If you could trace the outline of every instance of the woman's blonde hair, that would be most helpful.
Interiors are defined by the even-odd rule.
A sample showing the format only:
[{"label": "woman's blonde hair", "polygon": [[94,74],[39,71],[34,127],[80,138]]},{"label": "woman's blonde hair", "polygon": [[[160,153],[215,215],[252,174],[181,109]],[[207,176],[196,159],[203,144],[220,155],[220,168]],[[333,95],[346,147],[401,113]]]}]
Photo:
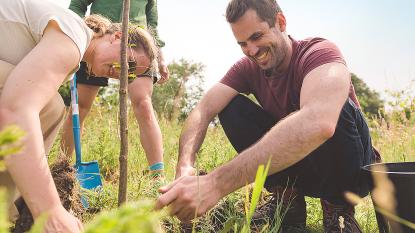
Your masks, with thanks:
[{"label": "woman's blonde hair", "polygon": [[[155,40],[150,33],[146,30],[137,25],[129,24],[128,33],[128,42],[129,46],[134,47],[141,47],[149,57],[152,64],[157,63],[158,55],[158,48],[156,44]],[[122,28],[120,23],[113,23],[108,19],[102,16],[97,14],[93,14],[85,17],[84,20],[87,26],[94,31],[94,37],[99,37],[103,36],[107,34],[112,34],[116,32],[121,32]]]}]

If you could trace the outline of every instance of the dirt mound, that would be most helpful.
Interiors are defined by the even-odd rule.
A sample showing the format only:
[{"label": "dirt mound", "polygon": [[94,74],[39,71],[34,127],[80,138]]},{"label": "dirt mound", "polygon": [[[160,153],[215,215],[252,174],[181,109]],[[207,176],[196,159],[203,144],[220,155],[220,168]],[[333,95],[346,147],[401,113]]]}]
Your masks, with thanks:
[{"label": "dirt mound", "polygon": [[[74,167],[65,159],[60,159],[50,166],[52,176],[54,180],[58,193],[64,208],[77,217],[81,218],[84,211],[80,198],[80,189],[79,184],[76,180],[76,171]],[[27,206],[22,197],[21,197],[15,201],[15,205],[19,212],[19,218],[16,220],[15,225],[11,232],[16,233],[21,233],[25,232],[29,230],[33,224],[33,218]]]}]

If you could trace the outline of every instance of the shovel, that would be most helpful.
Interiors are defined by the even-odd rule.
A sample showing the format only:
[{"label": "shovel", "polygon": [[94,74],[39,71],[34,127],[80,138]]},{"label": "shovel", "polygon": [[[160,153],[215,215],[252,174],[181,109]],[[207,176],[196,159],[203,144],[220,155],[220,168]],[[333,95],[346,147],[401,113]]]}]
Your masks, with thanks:
[{"label": "shovel", "polygon": [[[89,190],[94,190],[103,186],[101,180],[99,166],[97,161],[86,162],[82,162],[81,155],[80,130],[79,112],[78,105],[78,100],[76,84],[76,76],[75,74],[71,82],[71,96],[72,118],[73,132],[75,148],[76,160],[75,166],[76,172],[76,176],[80,184],[81,188]],[[89,207],[86,197],[82,194],[81,199],[82,203],[85,208]]]}]

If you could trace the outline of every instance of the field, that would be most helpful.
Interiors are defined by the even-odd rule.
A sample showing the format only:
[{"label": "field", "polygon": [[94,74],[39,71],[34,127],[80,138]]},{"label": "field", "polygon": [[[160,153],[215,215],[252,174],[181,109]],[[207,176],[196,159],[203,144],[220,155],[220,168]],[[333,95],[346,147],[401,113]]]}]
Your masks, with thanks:
[{"label": "field", "polygon": [[[106,107],[95,106],[87,119],[82,140],[83,161],[98,160],[103,178],[105,182],[103,191],[99,194],[90,198],[91,205],[94,209],[107,210],[117,208],[119,139],[117,113],[118,109],[114,108],[110,110]],[[389,120],[387,125],[384,120],[369,120],[374,145],[381,153],[385,162],[408,161],[414,161],[415,140],[413,122],[402,117],[395,118],[395,120]],[[144,153],[139,141],[139,131],[134,116],[130,112],[129,119],[129,154],[128,177],[128,201],[133,202],[145,199],[154,200],[157,196],[156,188],[150,178],[146,173],[147,164]],[[246,188],[242,188],[221,201],[217,207],[196,223],[196,231],[201,232],[209,232],[215,230],[229,219],[233,219],[237,222],[244,219],[244,209]],[[198,156],[197,169],[209,172],[221,164],[233,158],[236,154],[220,127],[210,127],[205,141]],[[164,155],[167,181],[173,181],[177,158],[178,146],[178,138],[180,134],[182,123],[160,119],[160,125],[162,130],[164,142]],[[362,203],[357,206],[356,217],[364,232],[378,232],[372,204],[370,198],[366,197]],[[319,199],[307,198],[307,232],[323,232],[322,223],[322,212]],[[180,224],[176,218],[167,217],[164,221],[164,229],[168,232],[180,232]],[[94,213],[84,214],[83,221],[88,222],[94,217]],[[57,141],[51,154],[55,158],[59,154]],[[271,227],[265,228],[264,232],[272,231]]]}]

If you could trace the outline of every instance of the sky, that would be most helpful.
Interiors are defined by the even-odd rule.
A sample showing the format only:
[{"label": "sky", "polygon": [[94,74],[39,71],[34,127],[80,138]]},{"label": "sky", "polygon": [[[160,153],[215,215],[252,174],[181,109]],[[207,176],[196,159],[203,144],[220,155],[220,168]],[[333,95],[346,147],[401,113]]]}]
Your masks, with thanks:
[{"label": "sky", "polygon": [[[415,90],[415,45],[415,1],[411,0],[369,0],[365,1],[359,0],[338,1],[326,0],[278,0],[287,21],[287,33],[298,40],[314,36],[322,37],[330,40],[336,44],[342,52],[350,70],[360,78],[371,88],[383,94],[385,90]],[[239,47],[225,18],[224,14],[228,0],[158,0],[159,22],[158,28],[160,36],[166,43],[163,52],[168,63],[182,58],[195,62],[202,62],[205,66],[206,89],[222,78],[229,68],[240,58],[244,56]],[[70,0],[54,0],[64,7],[68,6]]]}]

